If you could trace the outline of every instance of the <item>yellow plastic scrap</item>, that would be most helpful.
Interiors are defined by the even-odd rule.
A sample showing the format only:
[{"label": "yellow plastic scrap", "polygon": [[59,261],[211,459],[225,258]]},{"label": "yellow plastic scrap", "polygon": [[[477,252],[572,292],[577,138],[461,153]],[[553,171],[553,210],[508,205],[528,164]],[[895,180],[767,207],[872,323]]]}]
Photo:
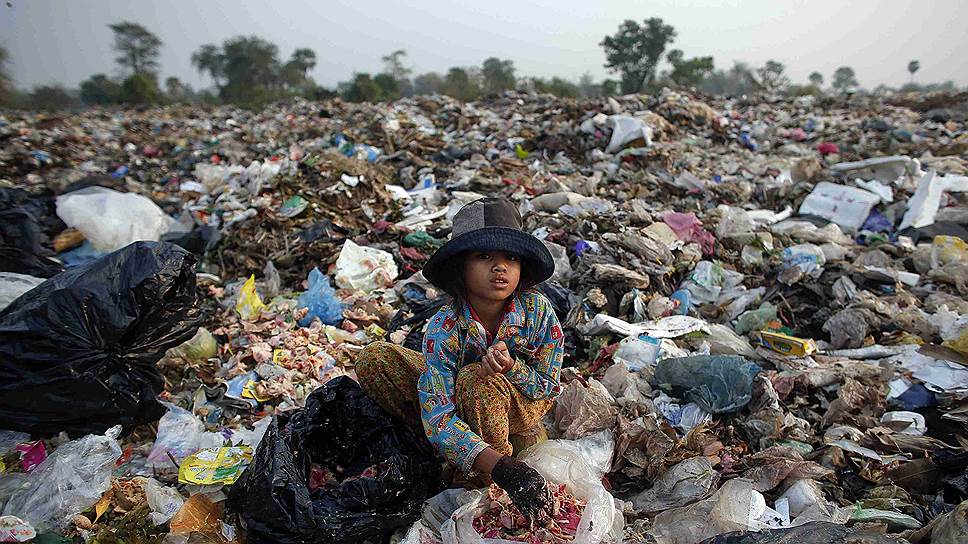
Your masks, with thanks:
[{"label": "yellow plastic scrap", "polygon": [[258,293],[255,286],[255,276],[251,275],[249,279],[244,283],[239,293],[236,305],[236,309],[240,316],[244,320],[249,320],[259,316],[265,306]]},{"label": "yellow plastic scrap", "polygon": [[953,236],[939,235],[934,237],[932,244],[932,252],[938,263],[942,265],[959,261],[968,260],[968,244],[960,238]]},{"label": "yellow plastic scrap", "polygon": [[244,470],[252,461],[252,448],[246,445],[232,447],[210,448],[201,450],[196,453],[185,458],[179,468],[178,478],[181,483],[187,483],[204,485],[221,484],[231,484],[235,482]]},{"label": "yellow plastic scrap", "polygon": [[947,341],[943,342],[942,346],[949,348],[967,356],[968,356],[968,328],[965,328],[958,337]]},{"label": "yellow plastic scrap", "polygon": [[782,354],[803,357],[811,354],[817,351],[817,347],[815,343],[812,339],[804,339],[769,331],[760,331],[753,334],[753,338],[763,346]]}]

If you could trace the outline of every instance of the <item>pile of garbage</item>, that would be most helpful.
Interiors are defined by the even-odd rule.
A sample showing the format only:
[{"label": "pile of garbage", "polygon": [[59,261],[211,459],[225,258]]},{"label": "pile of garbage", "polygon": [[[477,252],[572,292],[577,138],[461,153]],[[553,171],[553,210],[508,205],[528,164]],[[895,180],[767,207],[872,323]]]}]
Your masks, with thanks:
[{"label": "pile of garbage", "polygon": [[[701,542],[961,542],[968,538],[968,145],[964,97],[732,99],[664,91],[658,94],[579,100],[510,92],[469,104],[438,96],[409,98],[390,104],[288,101],[256,111],[188,106],[51,115],[6,111],[0,121],[0,542],[348,542],[467,543],[499,538],[525,541],[694,544]],[[454,213],[469,201],[498,194],[518,204],[527,230],[545,242],[557,262],[553,279],[542,285],[567,333],[562,392],[544,424],[550,438],[521,455],[555,486],[561,518],[544,527],[523,526],[497,489],[456,489],[420,433],[411,433],[365,397],[354,380],[355,354],[374,340],[418,347],[426,322],[446,300],[420,273],[422,265],[449,236]]]}]

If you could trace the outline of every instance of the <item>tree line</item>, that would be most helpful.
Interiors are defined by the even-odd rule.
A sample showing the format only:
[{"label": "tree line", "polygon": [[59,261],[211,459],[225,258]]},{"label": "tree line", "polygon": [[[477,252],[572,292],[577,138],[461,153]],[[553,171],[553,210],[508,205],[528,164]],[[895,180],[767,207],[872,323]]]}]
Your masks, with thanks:
[{"label": "tree line", "polygon": [[[512,59],[487,58],[478,66],[451,67],[446,73],[430,72],[415,75],[407,63],[407,53],[402,48],[382,57],[383,69],[380,73],[355,73],[349,81],[339,83],[335,90],[322,87],[310,75],[316,64],[316,54],[311,48],[297,48],[284,61],[276,45],[257,36],[239,36],[227,39],[221,44],[204,44],[190,56],[192,65],[212,82],[212,88],[196,91],[176,77],[169,77],[159,84],[161,40],[141,24],[125,21],[110,25],[120,78],[97,73],[84,80],[75,91],[59,85],[41,85],[29,91],[15,90],[5,66],[7,51],[0,47],[0,105],[33,109],[67,109],[75,107],[179,103],[225,103],[256,107],[271,101],[299,96],[315,100],[339,96],[351,102],[392,101],[413,95],[445,94],[466,102],[513,89],[573,98],[654,92],[664,87],[693,89],[710,94],[737,96],[758,93],[797,95],[823,95],[824,75],[813,71],[805,84],[794,84],[786,73],[786,65],[773,59],[758,67],[735,61],[729,69],[716,68],[712,55],[687,58],[683,50],[671,47],[677,35],[675,28],[658,17],[642,21],[625,20],[613,35],[605,36],[599,44],[606,55],[605,69],[616,76],[597,81],[588,73],[574,81],[562,77],[542,78],[518,75]],[[857,76],[850,66],[841,66],[831,75],[829,92],[842,93],[861,91]],[[913,80],[921,62],[912,59],[907,66],[911,82],[897,90],[957,90],[952,82],[921,86]],[[894,91],[881,85],[874,92]]]}]

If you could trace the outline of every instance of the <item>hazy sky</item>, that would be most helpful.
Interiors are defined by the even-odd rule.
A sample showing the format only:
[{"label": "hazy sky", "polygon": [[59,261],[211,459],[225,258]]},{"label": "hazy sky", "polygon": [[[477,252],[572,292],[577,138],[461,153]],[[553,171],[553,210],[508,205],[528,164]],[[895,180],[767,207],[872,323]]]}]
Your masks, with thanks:
[{"label": "hazy sky", "polygon": [[821,71],[828,84],[837,66],[852,65],[862,86],[901,85],[909,79],[905,68],[910,59],[920,60],[919,82],[939,82],[950,78],[960,85],[968,85],[968,1],[962,0],[742,0],[479,0],[471,1],[276,0],[4,0],[12,2],[12,8],[0,3],[0,40],[10,51],[12,75],[20,88],[56,81],[73,86],[94,73],[117,74],[108,24],[128,19],[144,25],[164,41],[160,62],[162,80],[173,74],[197,88],[211,85],[209,78],[199,75],[190,64],[190,54],[204,43],[217,43],[238,34],[254,34],[278,44],[282,61],[297,47],[310,47],[319,59],[312,76],[326,87],[350,78],[353,72],[381,70],[380,56],[403,47],[415,72],[445,71],[452,65],[477,65],[489,55],[513,59],[519,75],[578,77],[587,71],[597,79],[605,76],[603,53],[598,43],[625,19],[662,18],[679,32],[674,44],[688,56],[713,55],[717,67],[728,67],[737,59],[759,66],[772,57],[784,63],[794,82],[805,82],[810,71]]}]

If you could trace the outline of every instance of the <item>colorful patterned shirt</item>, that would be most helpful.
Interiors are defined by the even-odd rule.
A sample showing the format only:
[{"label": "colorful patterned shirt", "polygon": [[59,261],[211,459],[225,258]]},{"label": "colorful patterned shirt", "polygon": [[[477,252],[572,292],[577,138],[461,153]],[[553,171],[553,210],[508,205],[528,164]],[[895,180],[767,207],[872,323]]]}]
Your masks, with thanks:
[{"label": "colorful patterned shirt", "polygon": [[[430,321],[424,337],[423,348],[428,370],[418,379],[418,393],[421,405],[421,417],[428,439],[443,456],[454,462],[465,472],[470,472],[477,455],[489,446],[457,416],[455,383],[459,370],[469,364],[478,363],[491,345],[487,342],[484,327],[472,317],[467,304],[459,315],[451,305],[444,305]],[[516,363],[504,376],[525,395],[534,400],[555,398],[560,392],[560,373],[564,350],[563,332],[549,300],[537,290],[525,290],[510,302],[493,342],[504,341]]]}]

